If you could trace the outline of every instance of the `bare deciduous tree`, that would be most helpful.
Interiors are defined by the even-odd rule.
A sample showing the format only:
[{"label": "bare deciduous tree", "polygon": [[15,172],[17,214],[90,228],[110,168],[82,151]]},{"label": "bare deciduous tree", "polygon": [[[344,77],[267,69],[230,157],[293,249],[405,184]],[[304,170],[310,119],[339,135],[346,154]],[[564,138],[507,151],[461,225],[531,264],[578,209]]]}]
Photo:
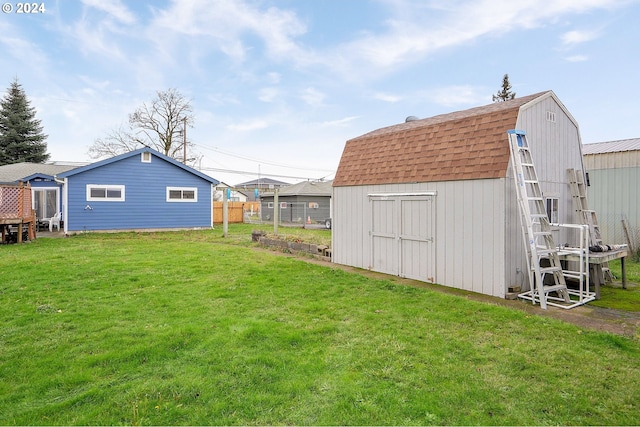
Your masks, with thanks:
[{"label": "bare deciduous tree", "polygon": [[[151,148],[177,160],[184,161],[185,137],[186,126],[192,127],[194,120],[190,103],[177,89],[171,89],[164,91],[158,91],[157,96],[149,106],[145,103],[128,116],[128,129],[122,126],[113,130],[106,137],[96,139],[89,149],[89,154],[93,159],[109,157],[132,151],[143,145]],[[187,149],[191,144],[187,138],[186,143]]]}]

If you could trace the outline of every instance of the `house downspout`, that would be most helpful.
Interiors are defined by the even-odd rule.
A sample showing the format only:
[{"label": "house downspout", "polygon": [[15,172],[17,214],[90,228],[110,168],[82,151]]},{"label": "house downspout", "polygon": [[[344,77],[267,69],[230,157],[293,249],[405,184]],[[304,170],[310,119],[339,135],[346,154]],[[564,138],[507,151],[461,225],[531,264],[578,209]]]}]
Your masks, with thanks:
[{"label": "house downspout", "polygon": [[59,179],[57,176],[54,176],[54,181],[62,185],[62,211],[63,231],[66,236],[68,232],[68,216],[67,212],[68,202],[68,178]]}]

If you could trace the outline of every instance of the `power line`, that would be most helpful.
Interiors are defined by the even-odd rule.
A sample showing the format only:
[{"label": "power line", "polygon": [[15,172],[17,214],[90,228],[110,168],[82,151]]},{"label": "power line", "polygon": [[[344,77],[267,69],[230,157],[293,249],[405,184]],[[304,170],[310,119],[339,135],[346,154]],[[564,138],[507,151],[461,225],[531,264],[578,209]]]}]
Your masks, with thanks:
[{"label": "power line", "polygon": [[192,144],[227,156],[234,157],[255,162],[261,164],[266,164],[290,169],[303,170],[311,170],[323,172],[334,172],[333,170],[323,169],[312,169],[303,167],[299,167],[287,165],[280,163],[261,160],[246,156],[221,149],[217,147],[212,147],[197,143]]},{"label": "power line", "polygon": [[293,176],[277,174],[259,173],[255,172],[243,171],[215,168],[205,167],[201,167],[200,170],[205,171],[211,171],[216,172],[237,174],[254,176],[271,177],[286,178],[290,179],[311,180],[322,180],[326,178],[326,176],[321,178],[307,177]]}]

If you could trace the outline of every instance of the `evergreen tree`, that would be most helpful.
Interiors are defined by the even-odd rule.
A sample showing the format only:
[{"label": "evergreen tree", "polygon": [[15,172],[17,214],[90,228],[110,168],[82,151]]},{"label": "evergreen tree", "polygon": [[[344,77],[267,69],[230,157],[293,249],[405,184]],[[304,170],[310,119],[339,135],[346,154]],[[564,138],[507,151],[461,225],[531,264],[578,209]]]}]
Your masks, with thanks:
[{"label": "evergreen tree", "polygon": [[512,87],[510,83],[508,74],[505,74],[503,78],[502,87],[500,91],[499,90],[497,94],[492,96],[493,102],[500,102],[514,99],[516,94],[515,92],[511,92]]},{"label": "evergreen tree", "polygon": [[46,142],[47,136],[42,131],[41,121],[35,118],[35,109],[31,107],[24,91],[16,78],[8,90],[6,95],[0,102],[0,165],[24,162],[42,163],[49,159]]}]

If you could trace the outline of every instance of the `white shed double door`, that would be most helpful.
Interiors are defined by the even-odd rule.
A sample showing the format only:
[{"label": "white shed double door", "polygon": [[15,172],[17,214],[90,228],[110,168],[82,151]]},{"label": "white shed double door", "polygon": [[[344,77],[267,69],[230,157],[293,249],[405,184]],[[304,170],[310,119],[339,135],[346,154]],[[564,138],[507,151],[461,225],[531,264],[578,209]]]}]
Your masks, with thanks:
[{"label": "white shed double door", "polygon": [[370,195],[371,217],[371,270],[432,283],[435,282],[434,211],[435,195],[426,195]]}]

